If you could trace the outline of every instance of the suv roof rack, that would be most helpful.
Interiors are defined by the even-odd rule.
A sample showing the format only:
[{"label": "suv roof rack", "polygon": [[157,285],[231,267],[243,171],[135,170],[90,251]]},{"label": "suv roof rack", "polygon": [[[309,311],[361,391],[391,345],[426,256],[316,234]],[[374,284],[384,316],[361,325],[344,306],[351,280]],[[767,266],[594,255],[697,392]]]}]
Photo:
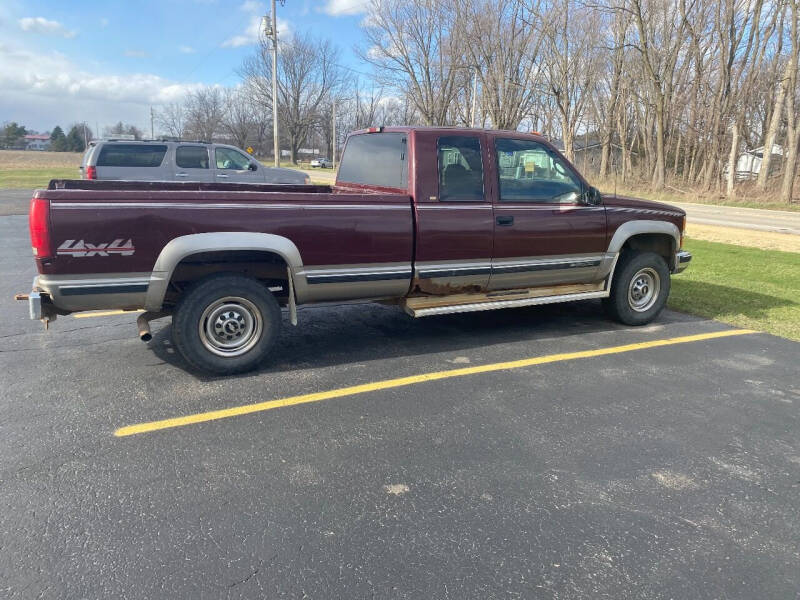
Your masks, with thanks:
[{"label": "suv roof rack", "polygon": [[134,140],[122,138],[115,138],[104,138],[97,140],[92,140],[95,142],[103,141],[104,142],[113,142],[158,143],[172,142],[179,143],[184,143],[211,144],[212,142],[201,140],[194,140],[172,139],[167,138],[151,139]]}]

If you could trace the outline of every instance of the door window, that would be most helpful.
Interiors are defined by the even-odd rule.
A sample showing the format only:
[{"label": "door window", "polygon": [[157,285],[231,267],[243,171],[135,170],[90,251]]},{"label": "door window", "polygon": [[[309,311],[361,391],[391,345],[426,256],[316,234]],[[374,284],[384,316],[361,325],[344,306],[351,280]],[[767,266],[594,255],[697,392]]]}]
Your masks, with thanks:
[{"label": "door window", "polygon": [[199,146],[179,146],[176,151],[176,163],[179,168],[194,169],[209,169],[209,163],[208,148]]},{"label": "door window", "polygon": [[582,193],[582,186],[580,181],[566,162],[543,145],[534,141],[502,138],[496,140],[496,148],[499,180],[500,202],[530,202],[564,204],[573,204],[579,201]]},{"label": "door window", "polygon": [[247,170],[251,162],[250,158],[242,153],[229,148],[216,148],[215,153],[216,169]]},{"label": "door window", "polygon": [[442,136],[437,141],[439,189],[439,201],[480,201],[484,200],[482,159],[480,141],[477,137],[455,136]]}]

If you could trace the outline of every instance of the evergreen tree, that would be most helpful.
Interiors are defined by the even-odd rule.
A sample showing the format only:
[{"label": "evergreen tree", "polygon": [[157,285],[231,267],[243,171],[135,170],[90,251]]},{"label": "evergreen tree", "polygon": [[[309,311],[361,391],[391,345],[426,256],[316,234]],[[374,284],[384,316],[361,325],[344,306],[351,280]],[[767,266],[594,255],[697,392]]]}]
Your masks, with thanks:
[{"label": "evergreen tree", "polygon": [[53,151],[62,152],[67,150],[67,139],[61,127],[57,125],[53,130],[50,137],[51,143],[51,150]]},{"label": "evergreen tree", "polygon": [[12,147],[22,138],[28,133],[25,127],[19,125],[15,122],[11,122],[6,125],[5,126],[0,134],[0,144],[4,147]]},{"label": "evergreen tree", "polygon": [[73,125],[66,137],[66,149],[71,152],[83,152],[85,149],[84,135],[82,126]]}]

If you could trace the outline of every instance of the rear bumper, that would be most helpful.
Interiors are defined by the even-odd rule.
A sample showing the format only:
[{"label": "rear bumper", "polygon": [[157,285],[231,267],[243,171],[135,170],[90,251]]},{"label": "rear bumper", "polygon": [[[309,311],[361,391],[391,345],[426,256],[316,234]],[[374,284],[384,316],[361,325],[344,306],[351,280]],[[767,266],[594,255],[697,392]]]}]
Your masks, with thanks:
[{"label": "rear bumper", "polygon": [[688,251],[682,250],[677,252],[675,256],[675,263],[674,273],[680,273],[686,269],[692,259],[692,255]]},{"label": "rear bumper", "polygon": [[51,300],[50,296],[38,286],[38,278],[34,278],[31,293],[17,295],[15,298],[19,300],[27,300],[29,311],[29,319],[34,320],[54,321],[57,317],[57,311]]}]

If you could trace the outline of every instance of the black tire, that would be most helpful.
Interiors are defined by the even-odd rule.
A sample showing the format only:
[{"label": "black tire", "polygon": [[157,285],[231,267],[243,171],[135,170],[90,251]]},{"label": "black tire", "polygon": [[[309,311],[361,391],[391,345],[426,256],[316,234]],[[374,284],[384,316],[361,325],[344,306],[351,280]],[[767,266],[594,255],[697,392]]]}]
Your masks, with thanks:
[{"label": "black tire", "polygon": [[625,252],[619,259],[616,266],[609,297],[604,300],[604,306],[611,317],[625,324],[636,326],[648,324],[658,316],[665,306],[670,290],[670,273],[664,258],[653,252]]},{"label": "black tire", "polygon": [[224,375],[245,372],[257,366],[269,352],[274,344],[281,326],[281,312],[276,299],[265,286],[256,280],[242,276],[230,274],[217,274],[201,280],[183,294],[174,311],[172,321],[172,337],[174,345],[189,364],[197,370],[218,375]]}]

